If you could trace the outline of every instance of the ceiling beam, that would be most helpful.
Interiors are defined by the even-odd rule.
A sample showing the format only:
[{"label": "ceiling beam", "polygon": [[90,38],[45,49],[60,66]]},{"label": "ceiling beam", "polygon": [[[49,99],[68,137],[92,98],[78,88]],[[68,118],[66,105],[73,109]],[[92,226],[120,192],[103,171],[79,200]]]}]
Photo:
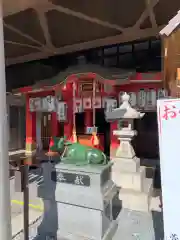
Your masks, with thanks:
[{"label": "ceiling beam", "polygon": [[5,17],[13,14],[20,13],[18,12],[23,11],[34,6],[35,3],[36,5],[37,0],[30,0],[32,1],[26,0],[18,0],[14,1],[10,0],[6,0],[2,1],[3,3],[3,17]]},{"label": "ceiling beam", "polygon": [[[154,8],[153,4],[153,0],[146,0],[146,6],[149,13],[150,20],[153,28],[156,29],[157,29],[158,26],[156,20],[155,15],[153,10]],[[156,5],[158,2],[160,1],[156,1]]]},{"label": "ceiling beam", "polygon": [[157,36],[158,38],[159,32],[164,26],[160,26],[155,30],[151,28],[149,29],[138,29],[140,30],[134,29],[129,29],[126,33],[110,37],[108,37],[91,41],[87,42],[70,45],[62,47],[58,49],[57,48],[55,53],[45,52],[30,54],[28,55],[10,59],[6,59],[6,65],[10,65],[20,63],[26,62],[34,60],[42,59],[50,57],[50,56],[64,54],[82,50],[98,47],[114,44],[129,42],[134,41],[140,39],[152,37]]},{"label": "ceiling beam", "polygon": [[47,5],[48,1],[49,0],[18,0],[14,1],[10,0],[4,0],[3,3],[3,17],[6,17],[10,15],[18,13],[22,11],[24,11],[30,8],[34,8],[38,6],[42,6]]},{"label": "ceiling beam", "polygon": [[41,27],[42,28],[46,43],[46,47],[52,51],[53,53],[55,50],[55,48],[52,43],[51,38],[48,27],[46,15],[45,17],[45,10],[44,12],[42,8],[41,10],[38,8],[34,9],[36,10],[39,20]]},{"label": "ceiling beam", "polygon": [[109,23],[108,21],[103,21],[97,18],[93,17],[91,17],[83,13],[72,10],[68,8],[63,7],[59,5],[55,5],[51,3],[49,3],[49,9],[58,10],[56,11],[62,12],[68,15],[76,17],[82,20],[85,20],[99,25],[102,26],[116,30],[121,32],[125,31],[123,30],[125,29],[120,26],[116,24]]},{"label": "ceiling beam", "polygon": [[8,28],[9,29],[14,32],[15,32],[21,36],[22,36],[31,41],[41,46],[43,46],[45,45],[32,37],[26,34],[12,26],[8,24],[7,25],[4,21],[4,27]]},{"label": "ceiling beam", "polygon": [[[143,13],[142,13],[140,17],[137,21],[134,26],[136,28],[140,28],[141,25],[146,19],[149,15],[149,10],[146,5],[146,8]],[[157,4],[159,1],[160,0],[153,0],[151,4],[152,4],[151,7],[153,10],[154,8]],[[144,0],[146,1],[148,0]]]},{"label": "ceiling beam", "polygon": [[4,40],[4,42],[9,44],[16,45],[20,46],[25,47],[36,49],[41,51],[44,49],[41,47],[35,46],[27,44],[17,42],[6,40]]}]

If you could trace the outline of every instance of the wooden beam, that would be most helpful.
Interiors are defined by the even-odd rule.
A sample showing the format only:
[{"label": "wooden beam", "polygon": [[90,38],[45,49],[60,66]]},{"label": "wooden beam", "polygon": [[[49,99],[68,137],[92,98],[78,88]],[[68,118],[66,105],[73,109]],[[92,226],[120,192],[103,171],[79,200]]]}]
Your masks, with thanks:
[{"label": "wooden beam", "polygon": [[91,17],[83,13],[72,10],[68,8],[63,7],[59,5],[58,6],[50,3],[48,9],[52,9],[56,10],[60,12],[62,12],[68,15],[76,17],[82,20],[85,20],[90,22],[95,23],[102,26],[116,30],[122,32],[124,31],[124,28],[120,27],[119,25],[110,23],[106,21],[103,21],[97,18],[93,17]]},{"label": "wooden beam", "polygon": [[51,49],[53,53],[54,50],[55,52],[55,48],[52,43],[51,38],[48,27],[46,15],[45,17],[45,8],[43,11],[43,8],[39,9],[40,8],[36,8],[36,10],[39,20],[41,27],[43,31],[44,36],[46,41],[46,46],[49,48],[47,49]]},{"label": "wooden beam", "polygon": [[[152,26],[154,29],[157,29],[158,26],[156,20],[155,15],[153,10],[154,8],[153,4],[153,0],[146,0],[146,4],[150,19]],[[159,1],[156,1],[156,5],[158,2]]]},{"label": "wooden beam", "polygon": [[30,0],[32,1],[26,0],[18,0],[14,1],[10,0],[7,0],[3,1],[3,17],[5,17],[9,15],[15,14],[21,11],[23,11],[29,8],[32,8],[36,1],[37,0]]},{"label": "wooden beam", "polygon": [[[140,28],[140,26],[146,19],[149,15],[149,11],[146,5],[146,8],[142,14],[141,14],[140,18],[139,18],[134,26],[134,27],[139,28]],[[154,8],[157,4],[159,1],[160,0],[153,0],[153,2],[151,4],[151,8],[154,9]]]},{"label": "wooden beam", "polygon": [[43,49],[42,47],[39,47],[27,44],[17,42],[6,40],[4,40],[4,42],[9,44],[16,45],[20,46],[25,47],[36,49],[40,51],[44,50]]},{"label": "wooden beam", "polygon": [[160,26],[157,30],[152,29],[138,29],[140,30],[134,29],[128,29],[128,31],[126,31],[126,33],[110,37],[108,37],[87,42],[70,45],[65,46],[58,49],[58,47],[54,53],[50,52],[46,52],[36,53],[9,59],[6,60],[6,65],[10,65],[20,63],[41,59],[47,58],[54,55],[57,55],[69,53],[82,50],[104,46],[110,45],[112,44],[116,44],[134,41],[139,39],[143,39],[156,36],[158,37],[159,33],[159,32],[163,27],[164,26]]},{"label": "wooden beam", "polygon": [[41,46],[44,46],[44,44],[43,44],[37,40],[30,36],[26,34],[12,26],[8,24],[7,25],[4,21],[4,27],[8,28],[9,29],[14,32],[15,32],[21,36],[22,36],[37,44]]}]

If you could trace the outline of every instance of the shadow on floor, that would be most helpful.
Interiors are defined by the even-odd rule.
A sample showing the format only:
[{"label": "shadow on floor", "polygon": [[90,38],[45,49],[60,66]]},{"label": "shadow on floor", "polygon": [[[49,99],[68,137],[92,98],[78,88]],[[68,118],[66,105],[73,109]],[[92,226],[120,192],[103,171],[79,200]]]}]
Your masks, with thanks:
[{"label": "shadow on floor", "polygon": [[163,217],[163,212],[160,212],[152,211],[153,226],[154,228],[155,240],[164,240],[164,232]]},{"label": "shadow on floor", "polygon": [[[163,216],[163,212],[161,208],[162,208],[161,203],[162,205],[162,193],[160,188],[157,188],[158,189],[154,189],[153,194],[154,199],[156,197],[158,197],[160,200],[160,205],[159,205],[161,210],[160,212],[156,211],[153,211],[152,209],[152,216],[153,226],[154,230],[155,240],[164,240],[164,231]],[[159,187],[159,185],[157,186]]]},{"label": "shadow on floor", "polygon": [[116,217],[118,217],[120,212],[121,212],[122,208],[122,202],[123,201],[119,200],[119,190],[113,199],[112,202],[112,212],[113,218],[114,220],[118,218]]},{"label": "shadow on floor", "polygon": [[44,203],[44,212],[42,221],[39,227],[38,226],[38,231],[37,236],[32,240],[57,240],[58,221],[57,210],[57,204],[55,200],[55,196],[56,184],[51,181],[51,172],[55,172],[55,164],[49,163],[44,163],[43,165],[42,163],[43,177],[43,183],[38,186],[38,197],[42,198]]}]

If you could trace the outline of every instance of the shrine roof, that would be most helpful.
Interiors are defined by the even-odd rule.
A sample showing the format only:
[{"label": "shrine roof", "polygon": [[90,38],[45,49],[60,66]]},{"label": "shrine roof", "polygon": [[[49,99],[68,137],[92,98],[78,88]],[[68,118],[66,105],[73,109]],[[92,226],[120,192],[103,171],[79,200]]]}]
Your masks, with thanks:
[{"label": "shrine roof", "polygon": [[51,89],[55,89],[59,84],[63,87],[67,82],[79,81],[78,80],[83,78],[86,79],[91,79],[96,78],[96,80],[107,84],[117,85],[126,84],[130,83],[130,77],[131,77],[137,73],[133,70],[131,71],[115,68],[106,68],[98,65],[92,64],[83,64],[81,65],[77,65],[71,66],[60,72],[60,73],[53,77],[48,79],[42,80],[31,86],[17,89],[14,90],[13,93],[27,93],[34,92],[43,91]]}]

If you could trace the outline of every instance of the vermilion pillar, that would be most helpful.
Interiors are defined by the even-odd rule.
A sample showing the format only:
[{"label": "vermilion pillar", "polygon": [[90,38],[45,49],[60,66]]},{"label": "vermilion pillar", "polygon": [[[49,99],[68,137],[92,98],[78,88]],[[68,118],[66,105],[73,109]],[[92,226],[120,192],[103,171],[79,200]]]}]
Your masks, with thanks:
[{"label": "vermilion pillar", "polygon": [[64,88],[62,92],[63,102],[64,100],[67,104],[67,118],[65,122],[64,123],[64,136],[66,136],[68,140],[70,139],[72,135],[73,125],[73,97],[72,84],[66,84],[66,88],[65,89]]},{"label": "vermilion pillar", "polygon": [[31,154],[36,148],[36,113],[34,112],[30,112],[29,105],[29,96],[26,96],[26,153]]},{"label": "vermilion pillar", "polygon": [[70,99],[67,103],[67,120],[64,124],[64,136],[66,136],[68,140],[70,139],[72,135],[73,125],[73,106],[72,99]]}]

